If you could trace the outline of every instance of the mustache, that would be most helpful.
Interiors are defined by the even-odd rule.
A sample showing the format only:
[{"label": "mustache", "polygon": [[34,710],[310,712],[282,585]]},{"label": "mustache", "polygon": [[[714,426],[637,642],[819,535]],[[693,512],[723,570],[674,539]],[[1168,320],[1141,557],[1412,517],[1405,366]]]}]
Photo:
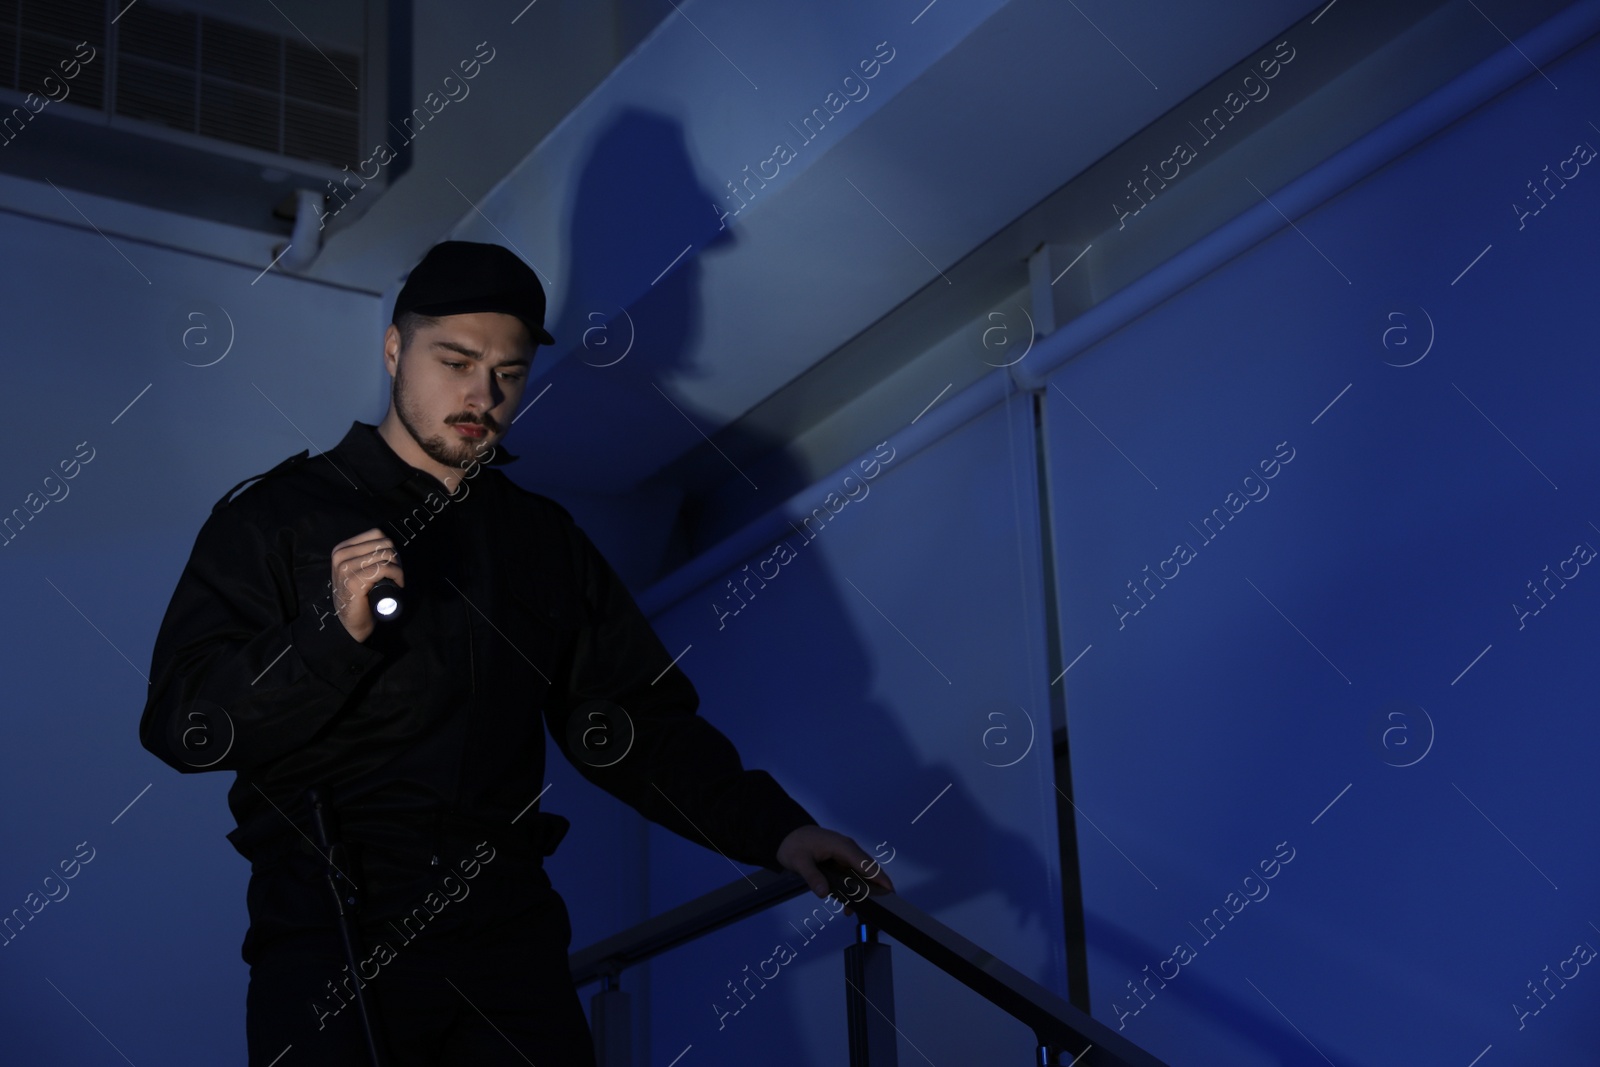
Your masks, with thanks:
[{"label": "mustache", "polygon": [[492,419],[482,418],[461,417],[446,420],[449,425],[465,424],[482,426],[488,431],[493,432],[498,430],[498,426]]}]

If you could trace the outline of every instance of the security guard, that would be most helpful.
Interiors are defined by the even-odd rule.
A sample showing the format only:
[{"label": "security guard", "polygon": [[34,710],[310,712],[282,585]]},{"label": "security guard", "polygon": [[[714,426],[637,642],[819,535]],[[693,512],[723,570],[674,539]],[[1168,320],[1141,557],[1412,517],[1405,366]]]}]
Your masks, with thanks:
[{"label": "security guard", "polygon": [[[545,727],[581,775],[657,823],[744,864],[800,872],[819,897],[828,893],[819,860],[868,871],[876,865],[851,838],[823,828],[764,771],[744,769],[732,743],[697,712],[698,696],[608,563],[560,504],[518,486],[497,469],[515,458],[499,445],[519,404],[536,347],[556,342],[544,329],[545,295],[534,271],[501,245],[448,241],[431,248],[399,293],[383,345],[392,401],[380,425],[355,422],[336,447],[313,457],[304,451],[222,497],[202,526],[155,640],[140,743],[179,772],[236,771],[228,802],[238,827],[226,836],[252,864],[243,957],[251,967],[246,1013],[250,1065],[265,1067],[293,1044],[293,1065],[364,1063],[364,1009],[390,1064],[594,1064],[591,1037],[566,963],[571,934],[566,906],[542,868],[570,824],[541,808]],[[337,851],[318,847],[307,790],[317,789],[334,819]],[[385,578],[397,587],[402,609],[394,620],[375,618],[367,594]],[[353,905],[356,951],[342,946],[335,899]],[[880,867],[869,881],[893,890]]]}]

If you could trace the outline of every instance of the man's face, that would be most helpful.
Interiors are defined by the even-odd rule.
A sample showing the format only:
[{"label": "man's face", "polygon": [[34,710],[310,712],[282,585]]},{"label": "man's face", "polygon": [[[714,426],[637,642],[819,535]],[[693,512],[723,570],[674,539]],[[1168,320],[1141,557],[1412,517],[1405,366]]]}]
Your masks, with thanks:
[{"label": "man's face", "polygon": [[392,376],[391,400],[400,423],[429,457],[441,464],[462,469],[487,454],[490,447],[504,437],[523,393],[533,350],[526,326],[516,317],[496,311],[443,316],[432,325],[421,325],[402,353],[398,329],[391,324],[385,335],[385,363]]}]

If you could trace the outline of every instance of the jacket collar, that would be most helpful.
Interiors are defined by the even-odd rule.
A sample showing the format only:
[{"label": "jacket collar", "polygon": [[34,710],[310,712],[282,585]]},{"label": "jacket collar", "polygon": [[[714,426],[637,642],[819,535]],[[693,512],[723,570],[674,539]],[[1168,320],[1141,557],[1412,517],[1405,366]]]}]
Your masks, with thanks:
[{"label": "jacket collar", "polygon": [[[329,456],[341,469],[357,477],[374,491],[388,491],[416,478],[418,487],[435,488],[439,482],[432,474],[409,464],[398,455],[373,425],[356,420],[339,444],[329,451]],[[518,457],[497,443],[493,450],[493,456],[480,464],[487,466],[501,466],[514,462]]]}]

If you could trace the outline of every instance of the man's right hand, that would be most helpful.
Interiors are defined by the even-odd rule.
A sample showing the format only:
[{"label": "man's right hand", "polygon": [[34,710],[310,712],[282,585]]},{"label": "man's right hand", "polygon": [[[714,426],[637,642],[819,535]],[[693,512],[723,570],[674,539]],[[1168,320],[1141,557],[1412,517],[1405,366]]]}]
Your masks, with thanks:
[{"label": "man's right hand", "polygon": [[405,583],[394,544],[380,529],[372,528],[334,546],[331,559],[332,586],[338,617],[347,630],[357,641],[364,642],[376,628],[367,595],[380,578],[388,577],[403,588]]}]

